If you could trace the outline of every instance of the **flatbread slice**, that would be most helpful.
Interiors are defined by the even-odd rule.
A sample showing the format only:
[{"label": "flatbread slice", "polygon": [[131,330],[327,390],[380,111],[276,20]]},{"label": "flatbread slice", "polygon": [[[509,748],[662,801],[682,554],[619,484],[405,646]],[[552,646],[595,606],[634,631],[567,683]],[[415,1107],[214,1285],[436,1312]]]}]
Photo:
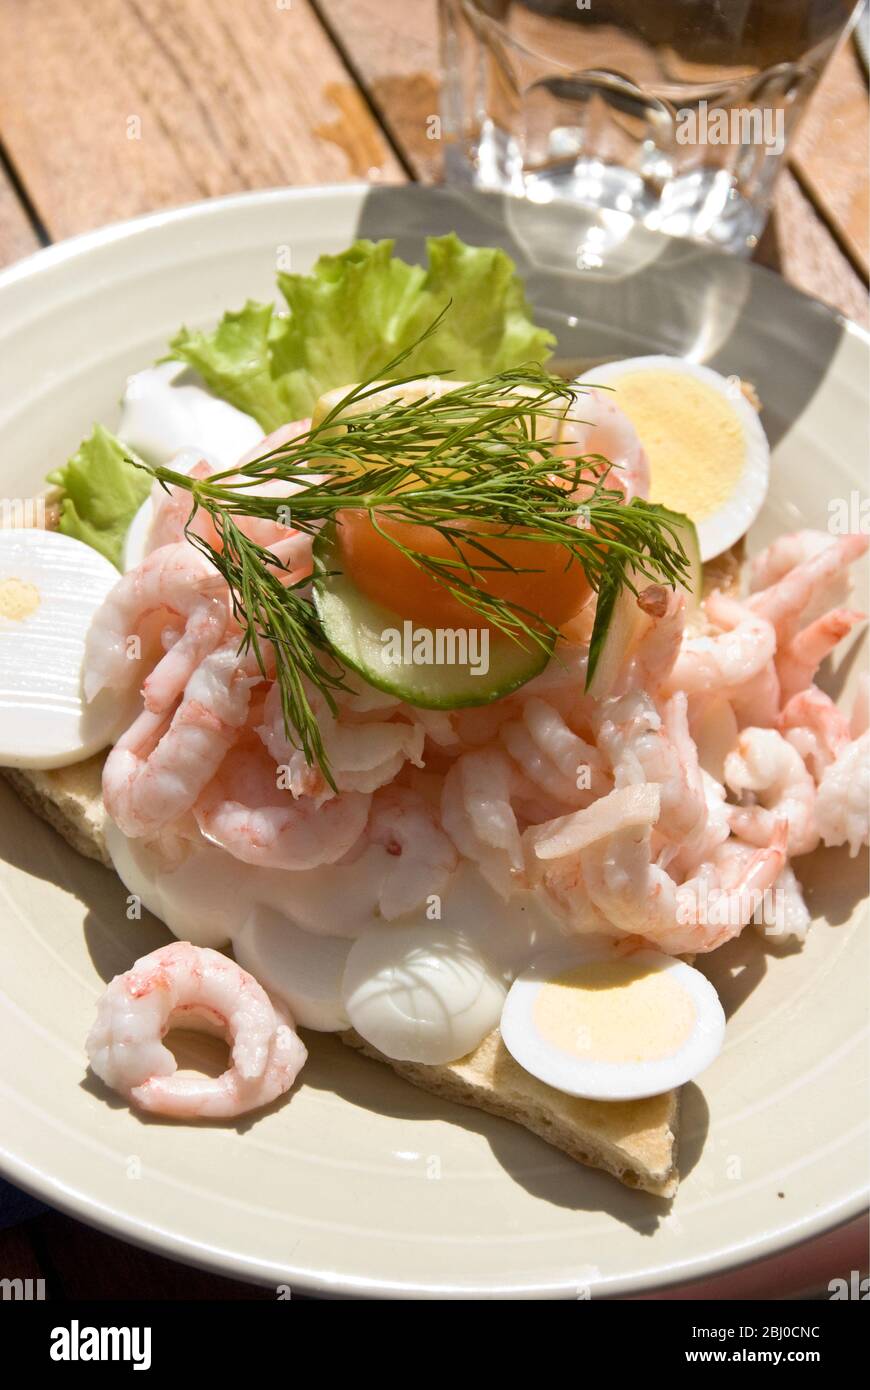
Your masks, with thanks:
[{"label": "flatbread slice", "polygon": [[[673,1196],[679,1183],[676,1162],[679,1109],[679,1091],[632,1102],[587,1101],[565,1095],[528,1074],[509,1055],[496,1029],[469,1055],[448,1065],[436,1066],[395,1061],[381,1054],[352,1031],[340,1035],[343,1043],[385,1064],[409,1082],[440,1097],[508,1119],[528,1129],[576,1161],[607,1172],[626,1185],[667,1199]],[[1,770],[28,806],[53,826],[77,852],[112,867],[103,838],[104,810],[101,791],[102,754],[79,764],[58,770]]]}]

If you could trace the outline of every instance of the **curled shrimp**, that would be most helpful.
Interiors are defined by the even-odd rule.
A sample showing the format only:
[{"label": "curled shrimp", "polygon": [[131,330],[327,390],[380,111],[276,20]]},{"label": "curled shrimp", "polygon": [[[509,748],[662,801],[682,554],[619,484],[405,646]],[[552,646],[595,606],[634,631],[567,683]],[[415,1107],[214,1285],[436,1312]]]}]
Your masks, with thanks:
[{"label": "curled shrimp", "polygon": [[[178,1118],[230,1118],[269,1104],[291,1088],[308,1055],[286,1012],[272,1003],[258,982],[235,962],[211,949],[176,941],[137,960],[130,970],[113,978],[101,998],[86,1046],[92,1069],[108,1085],[142,1110]],[[179,1025],[223,1033],[231,1047],[231,1065],[218,1078],[178,1074],[176,1059],[162,1041],[173,1026]]]},{"label": "curled shrimp", "polygon": [[604,702],[598,732],[598,745],[610,762],[616,787],[623,787],[647,782],[657,784],[660,790],[660,814],[657,827],[659,834],[675,845],[691,844],[703,831],[706,821],[706,803],[696,747],[689,732],[686,695],[679,691],[667,701],[661,715],[649,693],[634,688],[622,696]]},{"label": "curled shrimp", "polygon": [[665,688],[670,692],[682,690],[690,695],[720,691],[724,688],[741,686],[758,675],[773,657],[776,649],[776,636],[773,626],[765,617],[752,612],[744,605],[715,590],[705,601],[705,611],[712,622],[724,630],[715,635],[686,635],[679,653],[668,676]]},{"label": "curled shrimp", "polygon": [[249,676],[234,647],[226,647],[210,654],[190,677],[178,708],[171,716],[143,711],[110,751],[103,768],[102,786],[106,809],[123,833],[132,838],[152,835],[190,810],[237,738],[247,716],[251,686],[259,677]]},{"label": "curled shrimp", "polygon": [[750,593],[769,588],[783,578],[788,572],[828,547],[833,539],[829,533],[815,530],[805,529],[778,537],[764,550],[752,559],[748,567],[748,585]]},{"label": "curled shrimp", "polygon": [[155,550],[137,568],[127,572],[107,596],[92,620],[87,639],[84,666],[84,693],[89,702],[105,687],[121,692],[130,688],[138,671],[138,662],[130,657],[138,648],[133,640],[140,632],[146,616],[166,609],[185,624],[182,633],[147,677],[143,689],[146,710],[156,713],[167,711],[178,697],[198,664],[219,645],[228,625],[229,611],[226,586],[209,560],[184,541]]},{"label": "curled shrimp", "polygon": [[[179,544],[185,540],[187,528],[217,548],[219,540],[209,514],[201,509],[192,518],[193,502],[190,490],[178,485],[165,485],[155,482],[151,495],[153,517],[148,533],[146,550],[149,554],[169,544]],[[178,472],[186,472],[192,480],[204,480],[219,470],[210,459],[200,458],[189,470],[185,466],[190,451],[185,450],[168,465]]]},{"label": "curled shrimp", "polygon": [[607,476],[607,486],[621,491],[627,503],[635,497],[649,498],[650,468],[648,458],[635,429],[628,417],[605,392],[584,387],[582,396],[574,401],[560,423],[558,439],[554,452],[564,457],[586,456],[599,457],[603,465],[610,464],[611,470]]},{"label": "curled shrimp", "polygon": [[511,720],[502,725],[500,733],[501,740],[527,779],[541,791],[563,805],[579,807],[587,804],[610,789],[610,778],[605,760],[600,751],[574,732],[555,708],[541,698],[533,696],[523,703],[520,720]]},{"label": "curled shrimp", "polygon": [[794,694],[805,689],[811,684],[819,666],[856,624],[864,621],[865,614],[844,608],[836,608],[814,620],[795,634],[777,653],[776,664],[783,704]]},{"label": "curled shrimp", "polygon": [[371,796],[348,791],[320,803],[312,796],[295,797],[283,784],[283,775],[261,747],[253,743],[249,746],[240,746],[227,757],[192,809],[202,835],[241,861],[262,867],[301,870],[337,862],[357,843],[366,826]]},{"label": "curled shrimp", "polygon": [[461,854],[476,863],[491,886],[505,898],[509,897],[524,869],[524,857],[518,824],[511,800],[517,785],[517,775],[507,755],[502,750],[490,747],[466,753],[456,760],[444,779],[441,802],[442,825]]},{"label": "curled shrimp", "polygon": [[369,842],[383,846],[394,859],[380,888],[379,905],[383,918],[392,920],[422,907],[430,896],[443,894],[458,864],[458,857],[454,845],[438,824],[434,811],[421,794],[410,788],[393,785],[381,788],[373,795],[366,837]]},{"label": "curled shrimp", "polygon": [[633,655],[628,683],[657,692],[664,686],[679,656],[683,642],[686,619],[686,596],[681,590],[659,585],[650,585],[637,595],[637,606],[649,618],[649,626],[641,636]]},{"label": "curled shrimp", "polygon": [[776,824],[784,820],[788,829],[788,851],[790,855],[805,854],[816,848],[820,838],[815,811],[816,792],[814,782],[799,752],[776,730],[749,727],[741,732],[736,747],[725,760],[725,782],[735,793],[752,795],[755,803],[730,807],[729,818],[733,833],[740,839],[754,845],[769,845]]},{"label": "curled shrimp", "polygon": [[825,770],[835,759],[841,750],[852,739],[849,721],[825,693],[813,686],[792,696],[783,708],[778,721],[778,727],[788,741],[800,754],[809,768],[816,782],[820,781]]}]

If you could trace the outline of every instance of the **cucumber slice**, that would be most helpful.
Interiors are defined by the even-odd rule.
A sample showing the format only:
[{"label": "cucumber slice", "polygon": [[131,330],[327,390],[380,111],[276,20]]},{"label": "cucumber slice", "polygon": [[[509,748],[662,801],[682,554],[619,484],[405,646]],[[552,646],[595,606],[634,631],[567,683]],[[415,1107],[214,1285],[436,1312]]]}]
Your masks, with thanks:
[{"label": "cucumber slice", "polygon": [[[623,567],[617,558],[605,572],[600,586],[594,626],[590,646],[586,689],[588,694],[599,700],[607,697],[623,664],[650,622],[637,605],[635,596],[623,583]],[[685,581],[681,586],[686,596],[686,614],[688,619],[700,610],[703,584],[703,570],[697,533],[694,523],[687,516],[659,507],[659,511],[669,521],[689,561],[689,567]]]},{"label": "cucumber slice", "polygon": [[[471,665],[450,664],[442,658],[464,654],[452,642],[448,630],[434,631],[407,623],[400,616],[367,598],[347,576],[339,572],[340,558],[332,522],[322,529],[314,545],[314,600],[325,635],[340,659],[370,684],[418,707],[446,709],[483,705],[510,694],[538,674],[547,664],[550,652],[536,643],[525,644],[489,631],[486,670],[476,675]],[[434,653],[439,633],[441,637],[442,662],[422,664],[394,660],[397,646],[419,651],[428,640]],[[400,635],[389,644],[384,637],[389,631]],[[413,643],[404,634],[413,632]]]},{"label": "cucumber slice", "polygon": [[686,595],[686,613],[692,614],[700,610],[703,590],[703,567],[698,534],[694,523],[687,515],[660,508],[660,510],[672,524],[675,532],[689,561],[689,567],[685,582],[680,586]]}]

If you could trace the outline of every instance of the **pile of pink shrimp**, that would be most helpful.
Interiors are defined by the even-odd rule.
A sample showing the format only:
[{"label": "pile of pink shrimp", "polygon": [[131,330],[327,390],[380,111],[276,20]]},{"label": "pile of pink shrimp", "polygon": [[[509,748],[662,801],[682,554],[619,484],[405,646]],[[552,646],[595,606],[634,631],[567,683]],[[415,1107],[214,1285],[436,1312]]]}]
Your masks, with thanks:
[{"label": "pile of pink shrimp", "polygon": [[[870,757],[867,678],[848,715],[815,683],[819,667],[865,617],[848,606],[849,568],[869,548],[866,536],[803,531],[778,539],[749,563],[738,590],[709,593],[688,622],[684,593],[651,584],[638,598],[642,618],[616,678],[604,699],[584,693],[587,647],[574,625],[543,673],[511,696],[478,708],[441,712],[416,708],[353,678],[332,712],[318,691],[309,689],[337,791],[286,736],[278,686],[238,653],[239,635],[222,578],[184,536],[187,506],[171,491],[158,504],[150,554],[110,594],[91,631],[86,693],[140,684],[145,708],[107,757],[103,782],[106,808],[126,835],[157,843],[162,837],[205,838],[242,862],[291,872],[351,860],[374,842],[388,851],[379,909],[388,921],[413,912],[447,888],[461,861],[469,859],[504,898],[530,888],[542,893],[568,933],[597,932],[678,954],[714,950],[756,919],[765,893],[777,904],[775,930],[803,937],[810,920],[791,861],[823,845],[857,850],[869,841]],[[249,1073],[240,1061],[196,1112],[210,1115],[244,1102],[256,1078],[269,1094],[293,1069],[281,1051],[273,1068],[261,1019],[256,1068]],[[628,464],[626,492],[646,493],[649,469],[630,424],[611,405],[583,447]],[[256,538],[295,579],[310,572],[310,539],[276,523],[259,521]],[[121,1077],[122,1086],[139,1104],[178,1105],[166,1059],[158,1049],[156,1072]],[[119,1054],[117,1025],[101,1021],[92,1048],[107,1078]],[[134,1027],[130,975],[111,986]],[[155,1008],[165,1025],[167,1001],[161,994]],[[172,970],[194,969],[178,955]]]}]

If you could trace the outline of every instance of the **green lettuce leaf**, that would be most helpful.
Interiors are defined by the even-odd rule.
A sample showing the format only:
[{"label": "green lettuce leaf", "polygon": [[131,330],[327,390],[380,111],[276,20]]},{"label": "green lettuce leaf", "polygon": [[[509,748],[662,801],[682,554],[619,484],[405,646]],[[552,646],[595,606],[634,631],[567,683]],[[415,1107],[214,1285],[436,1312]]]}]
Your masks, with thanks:
[{"label": "green lettuce leaf", "polygon": [[135,466],[136,456],[103,426],[97,425],[66,465],[49,474],[48,481],[64,489],[59,527],[62,532],[91,546],[120,568],[123,541],[132,518],[150,492],[152,477]]},{"label": "green lettuce leaf", "polygon": [[550,333],[535,326],[512,260],[502,250],[467,246],[454,234],[428,239],[428,270],[393,256],[393,241],[357,241],[346,253],[321,256],[310,275],[279,274],[279,285],[290,313],[281,317],[270,305],[249,301],[241,311],[227,314],[212,332],[181,330],[171,342],[171,354],[199,372],[211,390],[255,417],[267,433],[285,421],[309,415],[318,397],[326,390],[368,377],[416,340],[450,302],[450,307],[438,331],[401,364],[400,374],[448,372],[457,380],[474,380],[528,361],[544,361],[555,342]]}]

